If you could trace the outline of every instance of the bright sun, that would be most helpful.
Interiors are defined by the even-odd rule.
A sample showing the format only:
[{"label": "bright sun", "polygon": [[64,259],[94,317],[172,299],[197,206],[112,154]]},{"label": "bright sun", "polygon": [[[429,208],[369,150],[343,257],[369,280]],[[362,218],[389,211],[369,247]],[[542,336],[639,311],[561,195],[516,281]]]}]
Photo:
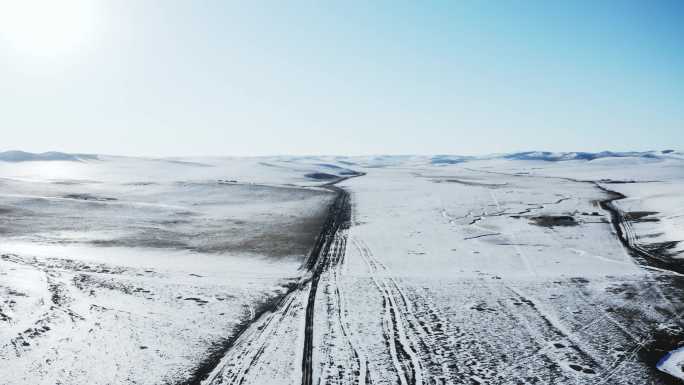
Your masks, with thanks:
[{"label": "bright sun", "polygon": [[0,0],[0,40],[5,40],[13,49],[29,54],[39,56],[52,56],[66,53],[77,49],[90,39],[95,26],[94,9],[94,2],[86,0]]}]

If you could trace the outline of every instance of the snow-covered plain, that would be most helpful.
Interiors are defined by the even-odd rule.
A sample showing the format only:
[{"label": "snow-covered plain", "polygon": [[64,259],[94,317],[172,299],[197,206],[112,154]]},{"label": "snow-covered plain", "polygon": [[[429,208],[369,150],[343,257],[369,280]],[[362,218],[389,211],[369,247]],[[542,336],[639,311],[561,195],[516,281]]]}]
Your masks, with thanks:
[{"label": "snow-covered plain", "polygon": [[[524,153],[483,157],[421,156],[164,159],[160,160],[87,156],[74,160],[0,161],[0,384],[400,384],[671,384],[682,371],[684,285],[681,258],[684,222],[684,156],[670,151],[642,153]],[[366,174],[339,181],[340,190],[324,185],[355,174],[350,169]],[[315,240],[322,228],[332,230]]]},{"label": "snow-covered plain", "polygon": [[250,177],[248,182],[298,183],[311,184],[301,170],[262,164],[262,160],[219,162],[212,166],[202,164],[105,157],[100,160],[0,163],[0,324],[0,384],[138,384],[183,383],[214,353],[220,352],[241,325],[254,319],[262,308],[281,295],[300,275],[300,268],[322,226],[327,206],[335,195],[326,190],[227,182]]}]

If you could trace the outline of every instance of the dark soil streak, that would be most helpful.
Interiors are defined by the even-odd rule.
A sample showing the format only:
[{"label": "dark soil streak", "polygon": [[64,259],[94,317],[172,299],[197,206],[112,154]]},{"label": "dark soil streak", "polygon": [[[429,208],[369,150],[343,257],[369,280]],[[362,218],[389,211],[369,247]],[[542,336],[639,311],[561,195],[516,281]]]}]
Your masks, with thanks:
[{"label": "dark soil streak", "polygon": [[501,235],[501,233],[497,233],[499,232],[495,233],[490,233],[474,236],[466,237],[462,239],[466,240],[476,239],[478,238],[492,236]]}]

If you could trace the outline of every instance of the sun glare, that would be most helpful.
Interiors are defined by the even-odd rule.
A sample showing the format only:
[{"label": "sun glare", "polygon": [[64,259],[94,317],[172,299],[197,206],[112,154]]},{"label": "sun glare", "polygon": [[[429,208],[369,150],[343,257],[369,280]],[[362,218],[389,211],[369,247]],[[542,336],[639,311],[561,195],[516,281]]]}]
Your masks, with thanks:
[{"label": "sun glare", "polygon": [[95,26],[93,1],[83,0],[0,0],[0,40],[4,40],[13,49],[28,54],[39,56],[49,56],[61,54],[76,50],[90,39]]}]

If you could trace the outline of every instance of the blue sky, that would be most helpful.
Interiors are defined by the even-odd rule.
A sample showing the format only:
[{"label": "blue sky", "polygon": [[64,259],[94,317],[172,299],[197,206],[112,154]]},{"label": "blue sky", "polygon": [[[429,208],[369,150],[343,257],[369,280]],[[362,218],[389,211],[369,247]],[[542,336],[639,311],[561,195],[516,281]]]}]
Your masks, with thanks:
[{"label": "blue sky", "polygon": [[30,8],[19,9],[10,2],[0,0],[0,12],[15,21],[0,23],[0,126],[3,149],[49,150],[159,156],[208,155],[435,153],[473,154],[523,150],[684,149],[684,2],[678,1],[445,1],[423,2],[377,1],[312,2],[144,1],[65,1],[59,10],[35,0]]}]

